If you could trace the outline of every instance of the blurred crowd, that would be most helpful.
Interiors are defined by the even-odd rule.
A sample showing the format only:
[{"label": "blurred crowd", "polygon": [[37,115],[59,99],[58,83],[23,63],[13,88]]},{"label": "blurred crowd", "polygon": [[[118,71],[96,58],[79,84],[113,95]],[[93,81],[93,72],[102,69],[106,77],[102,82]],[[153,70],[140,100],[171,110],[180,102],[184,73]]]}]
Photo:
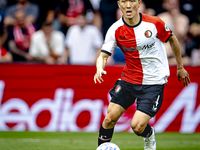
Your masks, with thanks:
[{"label": "blurred crowd", "polygon": [[[89,65],[94,65],[99,54],[108,28],[117,20],[123,16],[117,5],[117,0],[0,0],[0,62],[18,62],[56,64]],[[200,0],[143,0],[142,6],[140,8],[139,12],[155,16],[159,16],[172,30],[179,40],[184,65],[196,66],[200,65]],[[112,56],[108,61],[109,64],[125,63],[125,59],[123,54],[120,49],[116,47]],[[167,42],[166,47],[169,64],[173,66],[176,64],[175,57]]]}]

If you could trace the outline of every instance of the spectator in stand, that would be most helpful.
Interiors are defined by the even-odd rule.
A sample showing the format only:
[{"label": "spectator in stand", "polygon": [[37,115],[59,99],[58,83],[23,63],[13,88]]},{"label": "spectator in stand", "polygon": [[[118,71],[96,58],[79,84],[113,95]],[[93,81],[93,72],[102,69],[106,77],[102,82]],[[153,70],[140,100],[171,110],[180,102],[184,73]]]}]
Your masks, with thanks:
[{"label": "spectator in stand", "polygon": [[90,11],[91,12],[90,15],[91,16],[93,17],[91,23],[91,24],[95,25],[101,32],[102,21],[101,23],[101,16],[99,11],[100,1],[102,0],[90,0],[90,2],[93,8],[94,12]]},{"label": "spectator in stand", "polygon": [[16,25],[15,25],[9,30],[8,37],[8,45],[9,49],[13,56],[13,61],[27,61],[32,60],[32,57],[29,55],[28,50],[29,52],[30,41],[31,37],[35,31],[35,28],[32,23],[27,23],[25,19],[26,18],[25,14],[23,10],[18,10],[15,14]]},{"label": "spectator in stand", "polygon": [[102,29],[103,37],[105,38],[106,33],[109,28],[117,19],[117,11],[119,11],[119,9],[117,3],[118,0],[101,0],[100,5],[99,11],[100,11],[102,22]]},{"label": "spectator in stand", "polygon": [[8,2],[10,5],[6,8],[4,22],[3,20],[4,26],[3,34],[1,39],[2,43],[3,46],[4,44],[7,49],[8,47],[8,31],[11,30],[16,23],[15,17],[15,13],[19,10],[23,10],[25,13],[26,17],[24,18],[26,23],[31,23],[35,24],[37,19],[39,15],[39,10],[38,6],[32,3],[31,3],[27,0],[17,0],[17,3],[10,0]]},{"label": "spectator in stand", "polygon": [[90,2],[92,5],[94,9],[94,10],[98,11],[99,9],[100,1],[102,0],[90,0]]},{"label": "spectator in stand", "polygon": [[66,63],[68,60],[69,57],[69,63],[75,65],[95,65],[96,59],[100,52],[103,41],[102,35],[98,28],[96,26],[92,25],[88,25],[86,19],[86,14],[84,13],[82,14],[80,14],[77,18],[77,25],[74,25],[70,27],[67,33],[65,43],[66,49],[65,53],[60,60],[61,63]]},{"label": "spectator in stand", "polygon": [[52,23],[54,21],[56,13],[56,11],[55,13],[56,7],[58,3],[56,0],[29,0],[31,1],[39,6],[39,17],[37,21],[38,29],[40,29],[43,22]]},{"label": "spectator in stand", "polygon": [[76,24],[76,19],[78,15],[84,13],[84,12],[93,11],[93,8],[90,2],[90,0],[62,0],[60,3],[59,7],[60,11],[58,15],[58,19],[60,24],[60,30],[65,34],[70,26]]},{"label": "spectator in stand", "polygon": [[199,12],[200,5],[200,1],[198,0],[182,0],[180,1],[181,5],[181,12],[186,15],[187,15],[190,20],[190,24],[195,22],[200,23],[200,10]]},{"label": "spectator in stand", "polygon": [[12,26],[14,25],[16,20],[15,19],[15,12],[19,10],[19,9],[24,10],[26,17],[24,18],[26,23],[29,22],[27,23],[31,22],[29,23],[35,23],[37,21],[39,14],[39,7],[35,4],[31,3],[27,0],[17,0],[17,4],[15,4],[7,8],[6,13],[6,15],[4,21],[4,25],[7,26]]},{"label": "spectator in stand", "polygon": [[194,66],[199,66],[200,64],[200,10],[199,12],[200,5],[200,1],[198,0],[183,0],[181,1],[182,5],[182,12],[188,16],[189,16],[190,22],[191,23],[190,25],[188,34],[186,44],[186,49],[187,55],[191,56],[191,65]]},{"label": "spectator in stand", "polygon": [[[4,31],[4,25],[3,25],[3,21],[5,16],[5,13],[2,7],[3,7],[0,0],[0,48],[3,45],[4,42],[2,42],[2,36]],[[2,6],[2,7],[1,6]]]},{"label": "spectator in stand", "polygon": [[187,47],[190,51],[187,53],[191,54],[191,65],[194,66],[200,66],[200,25],[198,23],[194,23],[190,25],[190,28],[188,34],[190,35],[189,38],[186,39],[188,39],[187,44],[188,47]]},{"label": "spectator in stand", "polygon": [[8,62],[12,62],[12,56],[4,47],[0,47],[0,63]]},{"label": "spectator in stand", "polygon": [[195,49],[192,51],[191,58],[191,65],[194,66],[200,66],[200,47],[199,49]]},{"label": "spectator in stand", "polygon": [[0,37],[2,35],[3,31],[3,22],[5,15],[5,8],[7,4],[7,1],[5,0],[0,0]]},{"label": "spectator in stand", "polygon": [[[189,20],[187,16],[183,15],[180,11],[179,4],[179,0],[164,0],[163,3],[163,9],[164,7],[167,11],[162,13],[157,16],[160,17],[173,32],[176,36],[179,42],[183,59],[183,64],[185,65],[189,65],[190,63],[190,58],[186,55],[186,51],[185,42],[186,37],[189,27]],[[175,65],[176,63],[174,54],[173,54],[169,44],[168,42],[166,45],[165,43],[168,58],[169,64],[170,65]]]},{"label": "spectator in stand", "polygon": [[5,33],[5,28],[3,22],[4,22],[5,14],[5,10],[7,6],[7,0],[0,0],[0,47],[3,47],[7,37],[7,34],[3,34]]},{"label": "spectator in stand", "polygon": [[[102,27],[101,25],[101,30],[103,34],[103,38],[105,39],[105,36],[107,31],[113,23],[122,17],[122,13],[120,9],[118,8],[117,1],[119,0],[101,0],[100,3],[99,10],[101,17]],[[112,56],[110,58],[109,56],[108,64],[118,63],[125,63],[125,59],[124,55],[121,50],[117,47],[116,47]]]},{"label": "spectator in stand", "polygon": [[145,2],[143,1],[139,9],[139,12],[145,14],[153,16],[157,15],[156,14],[155,10],[151,8],[147,8]]},{"label": "spectator in stand", "polygon": [[7,4],[7,1],[5,0],[0,0],[0,60],[1,64],[3,62],[11,62],[12,60],[12,56],[3,46],[4,41],[2,41],[2,37],[4,30],[3,22],[5,15],[5,8]]},{"label": "spectator in stand", "polygon": [[52,23],[44,22],[42,25],[41,29],[33,34],[31,41],[30,51],[29,52],[32,57],[36,60],[44,62],[48,64],[56,64],[59,57],[61,57],[64,52],[64,35],[62,32],[53,30],[53,28]]},{"label": "spectator in stand", "polygon": [[148,0],[142,0],[142,2],[144,2],[146,6],[147,9],[149,9],[149,8],[154,10],[155,14],[156,15],[161,13],[165,11],[162,7],[162,1],[164,0],[150,0],[152,1]]}]

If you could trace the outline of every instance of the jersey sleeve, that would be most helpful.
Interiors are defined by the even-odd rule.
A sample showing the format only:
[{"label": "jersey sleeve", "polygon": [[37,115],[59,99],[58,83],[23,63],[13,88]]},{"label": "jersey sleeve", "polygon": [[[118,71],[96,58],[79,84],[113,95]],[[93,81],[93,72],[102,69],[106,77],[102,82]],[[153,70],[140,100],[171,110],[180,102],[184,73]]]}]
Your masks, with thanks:
[{"label": "jersey sleeve", "polygon": [[116,45],[115,32],[115,30],[114,26],[111,26],[107,32],[106,35],[104,43],[102,47],[101,53],[102,52],[104,52],[108,54],[109,55],[111,55],[112,54],[114,49],[115,49]]},{"label": "jersey sleeve", "polygon": [[163,21],[159,18],[157,23],[156,26],[158,33],[157,32],[157,37],[163,42],[167,42],[172,35],[172,30],[168,27],[167,26],[164,21]]}]

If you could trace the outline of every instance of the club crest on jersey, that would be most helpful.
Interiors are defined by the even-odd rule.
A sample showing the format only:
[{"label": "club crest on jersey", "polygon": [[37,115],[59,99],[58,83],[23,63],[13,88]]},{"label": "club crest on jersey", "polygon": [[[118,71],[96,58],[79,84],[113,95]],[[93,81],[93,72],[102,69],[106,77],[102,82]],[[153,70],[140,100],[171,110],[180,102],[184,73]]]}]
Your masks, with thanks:
[{"label": "club crest on jersey", "polygon": [[150,30],[146,30],[148,31],[145,31],[145,35],[148,39],[149,38],[152,36],[152,32]]},{"label": "club crest on jersey", "polygon": [[115,89],[116,94],[117,93],[121,90],[121,86],[119,85],[118,84],[116,88]]}]

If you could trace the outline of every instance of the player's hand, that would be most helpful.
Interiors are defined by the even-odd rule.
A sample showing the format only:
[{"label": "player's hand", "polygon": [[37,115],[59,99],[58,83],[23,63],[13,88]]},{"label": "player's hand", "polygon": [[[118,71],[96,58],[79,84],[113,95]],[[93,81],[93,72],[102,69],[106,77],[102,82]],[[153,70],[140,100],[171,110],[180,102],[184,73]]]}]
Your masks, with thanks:
[{"label": "player's hand", "polygon": [[188,86],[188,85],[190,82],[190,80],[188,72],[183,68],[177,70],[177,76],[180,83],[182,78],[182,80],[184,85],[184,86]]},{"label": "player's hand", "polygon": [[102,75],[105,75],[106,73],[107,72],[102,69],[98,69],[95,75],[94,76],[94,81],[96,85],[97,81],[100,83],[103,82]]}]

